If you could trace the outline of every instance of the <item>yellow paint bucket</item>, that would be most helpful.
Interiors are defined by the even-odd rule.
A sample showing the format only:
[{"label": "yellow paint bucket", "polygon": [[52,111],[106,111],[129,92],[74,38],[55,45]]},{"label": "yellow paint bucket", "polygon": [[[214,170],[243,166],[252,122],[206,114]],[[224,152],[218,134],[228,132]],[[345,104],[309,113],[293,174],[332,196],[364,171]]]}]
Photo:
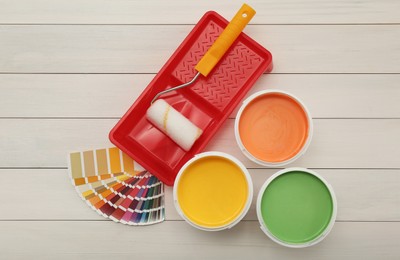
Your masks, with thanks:
[{"label": "yellow paint bucket", "polygon": [[250,175],[246,168],[241,162],[231,155],[219,152],[206,152],[197,155],[186,163],[181,169],[176,178],[173,192],[175,207],[184,220],[193,226],[199,229],[209,231],[217,231],[230,228],[237,224],[246,214],[250,206],[253,195],[253,187]]}]

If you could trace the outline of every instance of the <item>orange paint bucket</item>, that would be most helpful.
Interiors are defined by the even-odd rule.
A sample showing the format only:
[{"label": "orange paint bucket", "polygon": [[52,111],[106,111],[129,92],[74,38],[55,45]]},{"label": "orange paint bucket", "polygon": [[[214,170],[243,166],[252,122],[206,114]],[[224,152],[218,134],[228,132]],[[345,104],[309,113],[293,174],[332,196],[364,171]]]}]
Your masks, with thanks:
[{"label": "orange paint bucket", "polygon": [[313,130],[312,118],[309,112],[303,103],[297,98],[287,92],[275,90],[259,91],[252,95],[244,101],[237,115],[235,123],[235,136],[238,144],[242,151],[248,158],[257,163],[266,166],[280,166],[291,163],[302,155],[308,147],[311,141]]}]

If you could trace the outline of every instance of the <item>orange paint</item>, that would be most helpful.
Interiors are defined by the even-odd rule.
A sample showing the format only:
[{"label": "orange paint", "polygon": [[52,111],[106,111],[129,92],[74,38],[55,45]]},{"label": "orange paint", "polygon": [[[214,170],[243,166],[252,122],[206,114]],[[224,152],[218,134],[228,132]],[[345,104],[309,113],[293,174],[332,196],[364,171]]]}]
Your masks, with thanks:
[{"label": "orange paint", "polygon": [[241,141],[248,152],[258,159],[266,162],[277,163],[286,161],[292,158],[300,152],[307,140],[309,129],[309,124],[307,115],[302,106],[295,100],[291,97],[282,93],[266,93],[257,97],[249,102],[242,112],[239,122],[239,133]]}]

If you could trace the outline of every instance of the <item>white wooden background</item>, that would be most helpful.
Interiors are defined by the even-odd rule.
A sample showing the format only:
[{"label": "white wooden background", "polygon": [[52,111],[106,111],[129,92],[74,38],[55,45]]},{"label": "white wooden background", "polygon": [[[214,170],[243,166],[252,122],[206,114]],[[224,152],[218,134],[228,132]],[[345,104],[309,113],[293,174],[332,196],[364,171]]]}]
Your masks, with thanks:
[{"label": "white wooden background", "polygon": [[[112,146],[107,138],[108,132],[157,72],[206,10],[215,10],[230,20],[243,1],[189,0],[149,1],[107,0],[0,0],[0,259],[30,258],[35,259],[147,259],[226,259],[400,259],[400,0],[256,0],[248,2],[257,10],[257,14],[245,31],[273,53],[275,66],[272,74],[262,76],[251,92],[263,89],[277,88],[294,93],[308,105],[314,118],[315,136],[307,154],[291,165],[313,168],[334,186],[339,203],[337,221],[331,234],[319,245],[299,251],[276,245],[263,234],[256,219],[254,204],[243,221],[231,230],[215,233],[207,233],[194,229],[180,219],[172,205],[171,188],[167,189],[167,222],[147,227],[130,227],[102,219],[78,198],[68,178],[66,156],[69,151]],[[265,169],[252,163],[241,154],[234,141],[233,130],[234,113],[206,150],[227,151],[244,162],[253,177],[256,194],[262,183],[278,169]]]}]

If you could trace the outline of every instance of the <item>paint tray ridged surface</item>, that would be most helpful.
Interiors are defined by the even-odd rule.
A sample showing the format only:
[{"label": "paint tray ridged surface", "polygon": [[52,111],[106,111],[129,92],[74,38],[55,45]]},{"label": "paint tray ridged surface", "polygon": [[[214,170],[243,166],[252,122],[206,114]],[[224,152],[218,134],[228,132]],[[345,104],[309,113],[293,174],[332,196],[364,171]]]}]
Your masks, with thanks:
[{"label": "paint tray ridged surface", "polygon": [[163,221],[165,217],[164,196],[164,188],[162,182],[134,162],[131,158],[115,147],[113,148],[71,153],[69,157],[69,162],[70,176],[73,184],[80,197],[94,210],[99,214],[116,222],[131,225],[146,225],[158,223]]},{"label": "paint tray ridged surface", "polygon": [[128,111],[110,132],[110,140],[118,147],[166,184],[172,185],[179,170],[187,161],[202,150],[256,81],[263,73],[272,69],[272,56],[268,51],[242,32],[221,60],[207,77],[200,76],[198,80],[191,86],[168,93],[161,98],[196,125],[204,132],[187,153],[167,136],[151,124],[146,118],[146,112],[154,96],[161,91],[181,84],[190,81],[196,73],[195,66],[221,33],[229,22],[215,12],[208,12],[201,19],[167,62]]}]

